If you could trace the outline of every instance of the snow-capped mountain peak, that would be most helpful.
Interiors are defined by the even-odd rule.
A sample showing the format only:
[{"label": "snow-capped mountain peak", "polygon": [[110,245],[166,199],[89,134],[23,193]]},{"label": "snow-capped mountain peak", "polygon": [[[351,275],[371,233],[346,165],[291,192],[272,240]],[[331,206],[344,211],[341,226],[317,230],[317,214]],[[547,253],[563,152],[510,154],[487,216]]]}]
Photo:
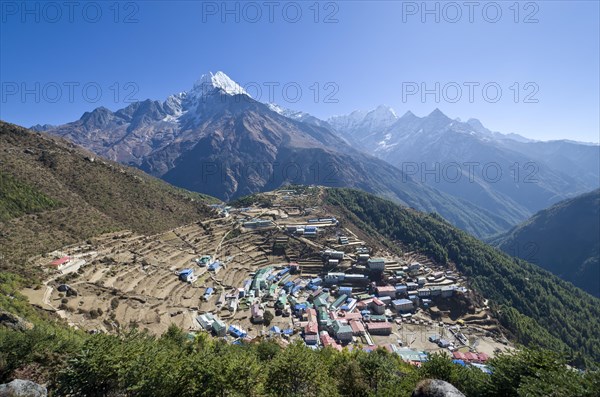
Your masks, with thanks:
[{"label": "snow-capped mountain peak", "polygon": [[210,72],[203,74],[195,84],[190,92],[195,96],[199,95],[203,96],[211,93],[215,90],[219,90],[229,95],[245,95],[250,96],[241,86],[224,73],[221,71],[214,73]]},{"label": "snow-capped mountain peak", "polygon": [[365,116],[365,120],[389,121],[391,120],[395,121],[398,117],[395,112],[391,107],[383,105],[379,105],[377,108],[371,111]]}]

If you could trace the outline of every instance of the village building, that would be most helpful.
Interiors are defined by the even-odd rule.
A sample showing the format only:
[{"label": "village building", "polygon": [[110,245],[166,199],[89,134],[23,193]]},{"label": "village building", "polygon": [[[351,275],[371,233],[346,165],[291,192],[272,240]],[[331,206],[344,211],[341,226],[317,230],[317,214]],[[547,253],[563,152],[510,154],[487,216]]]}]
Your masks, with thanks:
[{"label": "village building", "polygon": [[253,323],[262,323],[264,320],[264,312],[263,310],[258,303],[254,303],[251,308],[251,318]]},{"label": "village building", "polygon": [[367,325],[368,332],[374,335],[390,335],[392,331],[392,327],[391,323],[387,322],[368,322]]},{"label": "village building", "polygon": [[379,297],[382,297],[387,296],[393,298],[397,297],[396,296],[396,290],[394,286],[380,286],[376,287],[376,292]]},{"label": "village building", "polygon": [[392,305],[397,312],[405,312],[412,311],[414,307],[414,305],[412,301],[407,299],[399,299],[392,301]]},{"label": "village building", "polygon": [[352,330],[353,335],[356,336],[360,336],[365,335],[366,331],[363,323],[359,320],[352,320],[348,322]]},{"label": "village building", "polygon": [[341,352],[342,348],[326,331],[322,331],[320,335],[320,338],[321,342],[324,347],[331,347]]},{"label": "village building", "polygon": [[58,270],[60,270],[67,266],[71,262],[72,258],[68,256],[63,256],[63,257],[56,259],[51,262],[50,261],[50,266]]},{"label": "village building", "polygon": [[333,322],[333,330],[336,338],[341,341],[344,342],[348,342],[352,340],[353,332],[353,331],[350,325],[345,324],[338,320]]},{"label": "village building", "polygon": [[385,259],[383,258],[369,258],[367,262],[367,266],[370,270],[375,271],[383,272],[385,268]]},{"label": "village building", "polygon": [[372,301],[370,306],[372,311],[377,314],[383,314],[385,311],[385,304],[379,299],[378,298],[374,298]]}]

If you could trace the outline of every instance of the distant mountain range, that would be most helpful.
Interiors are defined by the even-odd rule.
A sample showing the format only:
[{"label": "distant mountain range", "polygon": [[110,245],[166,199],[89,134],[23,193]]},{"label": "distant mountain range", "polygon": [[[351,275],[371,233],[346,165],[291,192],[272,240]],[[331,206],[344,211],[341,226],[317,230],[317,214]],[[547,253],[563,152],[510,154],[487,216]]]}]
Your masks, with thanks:
[{"label": "distant mountain range", "polygon": [[455,225],[480,237],[487,237],[507,230],[539,210],[560,200],[598,187],[600,160],[598,146],[566,142],[535,142],[514,134],[505,135],[487,130],[479,121],[472,119],[465,123],[450,119],[437,109],[422,119],[409,112],[399,118],[392,109],[382,106],[370,112],[355,111],[349,115],[321,120],[309,114],[255,101],[241,87],[222,72],[204,74],[190,90],[170,96],[164,101],[147,100],[135,103],[114,112],[102,107],[86,113],[78,120],[61,126],[37,125],[35,129],[66,138],[112,160],[138,167],[177,186],[228,200],[255,192],[272,190],[286,183],[313,184],[337,187],[352,187],[378,194],[419,210],[437,212]]},{"label": "distant mountain range", "polygon": [[386,162],[354,148],[325,122],[304,113],[286,111],[273,104],[266,104],[253,100],[241,87],[222,72],[205,74],[189,91],[170,96],[164,102],[148,100],[137,102],[115,112],[102,107],[86,113],[77,121],[52,128],[43,127],[46,132],[63,137],[109,159],[136,166],[177,186],[228,200],[255,192],[271,190],[288,183],[309,184],[357,188],[383,196],[420,210],[438,213],[457,226],[478,236],[485,236],[507,230],[513,225],[501,216],[423,184]]},{"label": "distant mountain range", "polygon": [[381,106],[369,112],[357,111],[345,116],[332,117],[327,121],[339,134],[347,139],[352,145],[395,165],[416,179],[446,193],[466,199],[479,206],[495,213],[512,223],[519,223],[535,212],[561,200],[600,187],[600,149],[598,145],[564,141],[538,142],[513,134],[506,135],[486,129],[479,120],[471,119],[466,122],[451,119],[437,109],[425,117],[418,117],[409,111],[399,118],[390,107]]},{"label": "distant mountain range", "polygon": [[569,199],[565,200],[537,213],[531,218],[504,234],[492,240],[492,244],[497,246],[508,254],[519,257],[544,268],[595,296],[600,298],[600,188],[591,192]]}]

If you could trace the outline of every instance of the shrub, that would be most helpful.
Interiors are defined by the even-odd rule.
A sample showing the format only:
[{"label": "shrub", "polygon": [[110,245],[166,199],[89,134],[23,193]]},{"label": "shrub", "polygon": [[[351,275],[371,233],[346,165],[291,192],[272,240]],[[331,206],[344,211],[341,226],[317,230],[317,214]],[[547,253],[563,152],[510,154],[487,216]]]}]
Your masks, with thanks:
[{"label": "shrub", "polygon": [[111,309],[116,310],[118,308],[119,304],[119,299],[115,297],[111,299],[110,305]]},{"label": "shrub", "polygon": [[271,324],[269,323],[273,320],[274,316],[272,312],[267,310],[268,311],[265,311],[263,316],[264,324],[267,326]]}]

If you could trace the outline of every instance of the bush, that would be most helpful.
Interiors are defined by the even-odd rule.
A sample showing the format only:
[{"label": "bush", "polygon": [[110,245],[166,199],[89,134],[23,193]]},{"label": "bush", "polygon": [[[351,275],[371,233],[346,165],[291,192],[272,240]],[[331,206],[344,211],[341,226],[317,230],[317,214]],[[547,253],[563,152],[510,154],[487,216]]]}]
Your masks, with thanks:
[{"label": "bush", "polygon": [[271,321],[273,320],[274,316],[272,312],[267,310],[266,312],[265,310],[263,317],[264,323],[266,326],[270,325]]},{"label": "bush", "polygon": [[116,310],[118,308],[119,304],[119,299],[115,297],[111,299],[110,306],[112,310]]}]

